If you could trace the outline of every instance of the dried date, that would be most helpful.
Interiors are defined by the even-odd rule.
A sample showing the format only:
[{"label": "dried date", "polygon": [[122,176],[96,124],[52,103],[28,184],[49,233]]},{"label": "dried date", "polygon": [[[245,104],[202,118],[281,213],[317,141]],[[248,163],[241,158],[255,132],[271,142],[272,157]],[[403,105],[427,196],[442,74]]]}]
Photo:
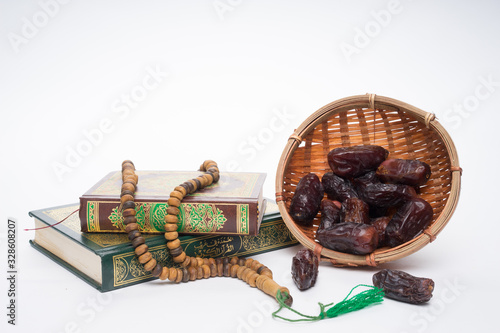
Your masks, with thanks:
[{"label": "dried date", "polygon": [[311,226],[313,220],[317,214],[320,208],[321,201],[324,195],[323,187],[319,178],[315,173],[309,173],[300,180],[297,186],[291,201],[289,212],[294,221],[305,226]]},{"label": "dried date", "polygon": [[389,153],[385,148],[375,145],[357,145],[359,146],[344,147],[336,148],[330,151],[327,156],[329,165],[332,170],[336,175],[347,178],[352,177],[357,177],[371,171],[376,170],[379,165],[386,159]]},{"label": "dried date", "polygon": [[431,175],[431,167],[426,163],[418,160],[398,159],[388,159],[380,164],[376,172],[378,177],[384,182],[409,185],[414,186],[419,186],[425,184]]},{"label": "dried date", "polygon": [[297,286],[299,290],[305,290],[311,288],[315,283],[317,278],[318,272],[319,261],[317,256],[312,251],[308,249],[299,250],[292,260],[291,274],[294,282]]},{"label": "dried date", "polygon": [[336,175],[332,172],[326,172],[322,178],[322,182],[324,190],[330,200],[337,200],[341,202],[345,201],[346,199],[358,197],[353,185],[349,180]]},{"label": "dried date", "polygon": [[403,271],[385,269],[373,275],[372,280],[374,286],[383,290],[386,297],[400,301],[413,304],[421,304],[429,301],[432,297],[432,293],[434,289],[434,283],[433,279],[416,277]]},{"label": "dried date", "polygon": [[341,222],[367,223],[371,222],[370,221],[369,212],[369,207],[367,203],[360,199],[356,198],[352,198],[345,200],[342,204],[340,212],[340,218]]},{"label": "dried date", "polygon": [[358,191],[360,198],[371,206],[380,207],[389,207],[401,205],[410,199],[417,196],[415,189],[411,186],[400,184],[373,183],[373,184],[364,185],[359,187]]},{"label": "dried date", "polygon": [[376,228],[378,235],[379,242],[378,246],[380,247],[385,246],[385,231],[389,222],[392,218],[388,216],[381,216],[383,217],[374,218],[376,219],[372,220],[370,224]]},{"label": "dried date", "polygon": [[378,235],[377,230],[373,226],[365,224],[347,222],[337,224],[328,229],[318,230],[316,234],[316,238],[321,245],[332,250],[346,253],[364,255],[372,252],[378,247]]},{"label": "dried date", "polygon": [[430,223],[433,217],[433,210],[431,205],[426,201],[420,198],[412,198],[397,210],[388,224],[386,230],[386,241],[389,246],[394,247],[404,243],[412,239],[424,230]]},{"label": "dried date", "polygon": [[321,203],[320,209],[321,213],[321,222],[319,228],[327,229],[336,224],[340,223],[340,209],[339,207],[340,203],[327,199],[323,199]]}]

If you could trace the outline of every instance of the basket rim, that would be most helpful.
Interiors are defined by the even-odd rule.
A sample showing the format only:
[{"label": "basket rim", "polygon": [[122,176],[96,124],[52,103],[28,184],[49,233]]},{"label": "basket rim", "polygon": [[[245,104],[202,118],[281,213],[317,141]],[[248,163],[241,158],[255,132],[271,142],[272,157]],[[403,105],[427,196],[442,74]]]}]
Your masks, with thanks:
[{"label": "basket rim", "polygon": [[[301,123],[289,138],[281,156],[276,174],[276,200],[282,217],[288,228],[300,243],[336,266],[373,266],[405,257],[419,250],[434,240],[448,222],[456,209],[459,197],[462,170],[460,166],[456,148],[449,134],[438,121],[433,113],[427,112],[404,102],[388,97],[371,94],[351,96],[339,99],[320,108]],[[357,108],[379,109],[390,110],[403,110],[437,134],[444,144],[450,160],[451,188],[447,201],[441,213],[431,225],[422,233],[410,241],[393,248],[380,248],[367,255],[357,255],[342,253],[325,248],[304,234],[295,223],[287,211],[283,197],[283,184],[284,172],[287,168],[291,157],[302,141],[313,129],[325,119],[340,112],[354,109]]]}]

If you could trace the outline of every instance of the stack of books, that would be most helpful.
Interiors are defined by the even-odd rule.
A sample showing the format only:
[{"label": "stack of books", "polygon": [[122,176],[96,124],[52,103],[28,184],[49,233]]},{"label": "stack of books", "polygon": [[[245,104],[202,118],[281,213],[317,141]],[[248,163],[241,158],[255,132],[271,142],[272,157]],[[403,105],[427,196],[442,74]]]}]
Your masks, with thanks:
[{"label": "stack of books", "polygon": [[[138,261],[124,228],[119,210],[121,178],[120,172],[114,172],[105,177],[80,198],[79,203],[32,211],[28,214],[35,219],[35,237],[30,242],[32,246],[102,292],[125,287],[155,279]],[[179,227],[181,245],[188,256],[210,257],[251,256],[298,244],[283,221],[276,204],[262,197],[263,174],[253,173],[227,173],[222,175],[219,182],[185,198],[182,203]],[[157,261],[170,266],[173,262],[167,250],[162,224],[167,205],[166,201],[172,188],[187,179],[196,177],[198,173],[174,172],[146,172],[139,173],[139,182],[136,194],[136,206],[138,223],[152,254]],[[59,225],[47,227],[63,220]]]}]

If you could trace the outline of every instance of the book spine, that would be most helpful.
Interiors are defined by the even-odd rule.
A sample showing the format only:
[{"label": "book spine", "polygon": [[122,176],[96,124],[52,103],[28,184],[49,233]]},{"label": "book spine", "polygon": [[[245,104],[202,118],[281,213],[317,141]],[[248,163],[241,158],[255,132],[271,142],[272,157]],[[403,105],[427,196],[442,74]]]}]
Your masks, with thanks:
[{"label": "book spine", "polygon": [[[230,257],[234,256],[245,257],[264,253],[299,244],[285,225],[281,218],[277,219],[263,223],[258,236],[227,235],[223,236],[189,236],[181,237],[181,245],[187,255],[197,257]],[[120,253],[110,253],[103,256],[103,282],[101,290],[103,292],[125,287],[155,279],[151,274],[143,269],[143,265],[138,262],[131,246]],[[165,246],[166,242],[162,237],[158,237],[155,242],[151,243],[149,250],[157,261],[171,268],[173,262]]]},{"label": "book spine", "polygon": [[[181,204],[179,217],[180,221],[178,232],[186,234],[216,234],[257,235],[259,209],[257,201],[247,200],[236,203],[232,202],[212,202],[187,200]],[[80,201],[80,209],[79,213],[81,224],[81,231],[94,233],[103,232],[112,232],[125,233],[125,228],[119,208],[120,202],[112,200],[95,200],[82,197]],[[136,210],[136,216],[140,231],[144,233],[164,233],[164,218],[168,204],[164,201],[137,201]]]}]

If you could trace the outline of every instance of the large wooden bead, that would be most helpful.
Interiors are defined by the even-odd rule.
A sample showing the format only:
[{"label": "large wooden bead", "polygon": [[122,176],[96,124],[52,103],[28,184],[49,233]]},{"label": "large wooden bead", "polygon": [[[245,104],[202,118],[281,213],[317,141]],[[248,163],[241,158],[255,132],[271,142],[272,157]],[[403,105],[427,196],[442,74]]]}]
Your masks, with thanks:
[{"label": "large wooden bead", "polygon": [[236,275],[239,278],[237,279],[242,279],[242,274],[247,268],[246,266],[242,266],[240,265],[237,270]]},{"label": "large wooden bead", "polygon": [[135,248],[134,253],[135,251],[136,256],[140,256],[148,251],[148,246],[146,244],[142,244]]},{"label": "large wooden bead", "polygon": [[180,191],[177,191],[175,190],[170,193],[170,197],[174,197],[180,200],[181,201],[183,200],[184,196]]},{"label": "large wooden bead", "polygon": [[202,266],[204,263],[204,259],[199,257],[196,257],[197,263],[198,263],[198,267]]},{"label": "large wooden bead", "polygon": [[134,209],[135,211],[135,202],[131,200],[129,201],[127,201],[123,203],[122,207],[122,211],[123,211],[127,209]]},{"label": "large wooden bead", "polygon": [[200,267],[203,269],[203,278],[205,278],[205,279],[210,277],[211,273],[211,271],[209,265],[205,264]]},{"label": "large wooden bead", "polygon": [[169,268],[167,267],[162,267],[162,271],[159,277],[161,281],[162,280],[166,280],[169,276]]},{"label": "large wooden bead", "polygon": [[134,248],[140,245],[145,243],[145,241],[144,237],[140,236],[138,237],[137,237],[132,240],[132,244]]},{"label": "large wooden bead", "polygon": [[253,272],[248,279],[247,283],[252,287],[256,287],[256,281],[257,279],[260,275],[255,272]]},{"label": "large wooden bead", "polygon": [[167,242],[167,246],[169,249],[173,249],[178,247],[181,246],[180,240],[177,237],[177,239]]},{"label": "large wooden bead", "polygon": [[177,270],[177,277],[175,281],[177,283],[178,283],[182,282],[184,278],[184,274],[183,270],[179,269],[180,268],[175,269]]},{"label": "large wooden bead", "polygon": [[185,188],[181,186],[178,186],[174,188],[174,190],[179,192],[181,193],[183,197],[187,195],[187,192]]},{"label": "large wooden bead", "polygon": [[193,192],[197,192],[196,191],[199,187],[199,182],[195,181],[197,180],[191,179],[187,181],[188,183],[192,184],[194,189],[193,189],[191,193]]},{"label": "large wooden bead", "polygon": [[192,281],[196,280],[197,276],[197,268],[191,266],[191,267],[188,268],[189,275],[189,279]]},{"label": "large wooden bead", "polygon": [[186,267],[188,267],[190,264],[192,260],[193,259],[189,256],[186,256],[185,260],[181,263],[181,266]]},{"label": "large wooden bead", "polygon": [[179,208],[171,206],[168,206],[166,211],[169,216],[172,215],[172,216],[176,216],[180,214],[180,212]]},{"label": "large wooden bead", "polygon": [[246,267],[250,268],[253,261],[253,260],[254,259],[250,258],[246,260],[245,265]]},{"label": "large wooden bead", "polygon": [[178,270],[176,268],[172,267],[170,269],[169,267],[169,272],[168,279],[173,282],[176,282]]},{"label": "large wooden bead", "polygon": [[126,225],[130,224],[131,223],[137,223],[137,220],[135,216],[128,216],[123,219],[123,224]]},{"label": "large wooden bead", "polygon": [[240,266],[237,264],[233,264],[235,265],[231,265],[231,269],[230,276],[234,278],[237,277],[237,271]]},{"label": "large wooden bead", "polygon": [[197,277],[195,278],[199,279],[202,279],[204,276],[204,272],[202,266],[198,266],[197,269]]},{"label": "large wooden bead", "polygon": [[189,281],[190,277],[190,275],[187,268],[186,267],[182,267],[180,270],[182,271],[182,276],[183,274],[182,281],[182,282],[186,282]]},{"label": "large wooden bead", "polygon": [[232,257],[230,261],[231,266],[232,265],[235,265],[239,263],[239,258],[237,257]]},{"label": "large wooden bead", "polygon": [[186,253],[184,252],[181,253],[181,254],[175,257],[173,257],[173,261],[176,263],[180,263],[179,264],[183,262],[184,261],[186,257]]},{"label": "large wooden bead", "polygon": [[179,207],[181,203],[182,202],[178,199],[174,197],[170,197],[167,201],[168,205],[170,206]]},{"label": "large wooden bead", "polygon": [[169,240],[170,241],[178,238],[178,233],[175,231],[171,231],[173,232],[165,232],[165,236],[164,234],[165,239]]},{"label": "large wooden bead", "polygon": [[200,189],[202,189],[206,187],[207,185],[207,180],[201,175],[196,178],[200,184]]},{"label": "large wooden bead", "polygon": [[134,184],[130,183],[123,183],[121,188],[123,192],[124,190],[128,191],[135,192],[136,188],[136,186]]},{"label": "large wooden bead", "polygon": [[134,199],[134,197],[132,195],[128,194],[121,196],[120,201],[123,205],[126,201],[133,201]]},{"label": "large wooden bead", "polygon": [[183,251],[182,247],[177,247],[179,248],[172,249],[170,250],[170,254],[172,257],[176,257],[180,255]]},{"label": "large wooden bead", "polygon": [[164,225],[164,229],[166,232],[170,232],[177,231],[178,227],[178,225],[176,224],[167,223]]},{"label": "large wooden bead", "polygon": [[152,269],[151,273],[153,277],[159,277],[162,272],[163,267],[161,267],[163,266],[157,263],[155,267]]},{"label": "large wooden bead", "polygon": [[135,238],[140,236],[142,234],[137,230],[132,230],[132,231],[128,233],[128,237],[131,241]]},{"label": "large wooden bead", "polygon": [[194,257],[192,257],[190,262],[190,266],[191,266],[196,268],[198,265],[198,260]]},{"label": "large wooden bead", "polygon": [[130,223],[126,225],[125,230],[128,233],[134,230],[138,230],[139,229],[139,225],[136,223]]},{"label": "large wooden bead", "polygon": [[157,265],[157,261],[153,258],[154,259],[150,259],[144,266],[144,268],[146,271],[150,271],[154,269],[153,268]]},{"label": "large wooden bead", "polygon": [[171,223],[175,224],[179,223],[179,220],[177,216],[176,215],[172,215],[168,214],[170,215],[166,215],[164,219],[166,223]]},{"label": "large wooden bead", "polygon": [[204,177],[205,179],[206,186],[210,186],[213,182],[214,179],[212,174],[208,173],[207,173],[203,175],[203,179]]},{"label": "large wooden bead", "polygon": [[138,257],[138,261],[142,264],[144,264],[151,260],[152,259],[152,255],[149,251],[147,252]]}]

